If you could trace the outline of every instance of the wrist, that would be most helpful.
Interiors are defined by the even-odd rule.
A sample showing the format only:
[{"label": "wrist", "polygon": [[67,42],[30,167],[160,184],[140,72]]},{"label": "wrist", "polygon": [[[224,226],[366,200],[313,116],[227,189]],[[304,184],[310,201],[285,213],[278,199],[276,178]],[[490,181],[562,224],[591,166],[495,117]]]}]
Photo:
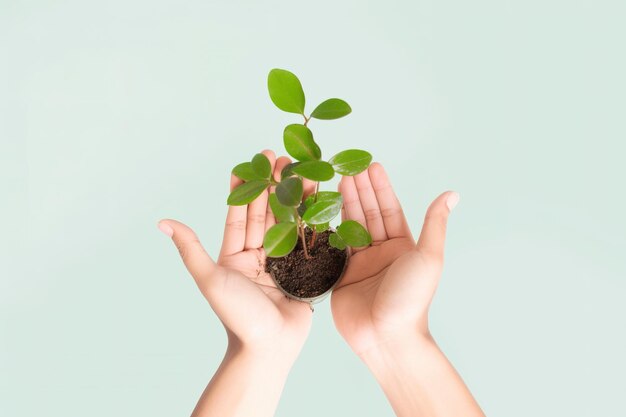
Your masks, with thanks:
[{"label": "wrist", "polygon": [[199,401],[192,416],[268,416],[273,415],[290,370],[297,355],[292,349],[282,349],[278,346],[257,343],[253,344],[240,342],[229,333],[229,343],[223,360]]},{"label": "wrist", "polygon": [[378,337],[376,342],[372,344],[369,348],[359,353],[360,357],[367,366],[371,369],[379,369],[383,370],[395,368],[399,364],[406,364],[408,360],[412,363],[418,360],[439,351],[435,341],[429,332],[409,332],[387,334]]},{"label": "wrist", "polygon": [[270,370],[275,376],[287,375],[300,352],[301,347],[285,346],[278,343],[269,344],[261,343],[243,343],[229,338],[228,346],[224,358],[224,362],[236,361],[247,363],[251,370],[260,370],[258,371]]},{"label": "wrist", "polygon": [[485,416],[458,374],[437,345],[431,335],[416,332],[406,334],[402,337],[390,337],[364,352],[361,357],[375,377],[389,400],[397,416]]}]

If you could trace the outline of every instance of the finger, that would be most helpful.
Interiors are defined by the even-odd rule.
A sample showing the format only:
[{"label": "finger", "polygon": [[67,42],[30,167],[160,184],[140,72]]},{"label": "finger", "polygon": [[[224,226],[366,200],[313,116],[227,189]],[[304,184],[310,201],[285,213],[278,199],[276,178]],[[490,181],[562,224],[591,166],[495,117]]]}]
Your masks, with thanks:
[{"label": "finger", "polygon": [[[286,156],[282,156],[278,158],[277,157],[276,161],[273,174],[274,180],[280,182],[282,170],[288,165],[291,163],[291,159]],[[271,193],[275,191],[275,186],[272,186],[270,189]]]},{"label": "finger", "polygon": [[366,170],[354,176],[354,180],[367,225],[366,226],[372,237],[373,242],[382,242],[387,240],[387,236],[380,208],[375,193],[370,180],[368,170]]},{"label": "finger", "polygon": [[[244,249],[254,249],[259,248],[262,246],[265,229],[266,217],[268,205],[268,197],[269,193],[266,189],[263,193],[248,205],[246,223],[246,233]],[[269,160],[273,171],[276,159],[274,152],[270,150],[265,150],[262,152]]]},{"label": "finger", "polygon": [[[280,181],[281,177],[281,173],[284,167],[290,163],[291,163],[291,159],[285,156],[280,156],[276,161],[274,170],[273,174],[275,181]],[[276,220],[269,204],[268,203],[267,208],[265,227],[265,232],[276,223]],[[275,192],[275,186],[271,186],[269,190],[269,194]]]},{"label": "finger", "polygon": [[193,277],[201,291],[205,292],[210,279],[211,274],[216,270],[216,264],[206,252],[199,241],[195,233],[187,226],[177,221],[169,219],[165,219],[160,221],[158,225],[159,229],[172,238],[187,269]]},{"label": "finger", "polygon": [[386,232],[388,238],[408,237],[412,239],[411,232],[399,201],[393,189],[383,166],[379,163],[374,162],[369,168],[369,177],[377,199]]},{"label": "finger", "polygon": [[438,260],[443,261],[447,222],[450,211],[455,207],[459,200],[459,194],[455,192],[449,191],[442,194],[433,201],[427,211],[422,229],[416,248],[420,252]]},{"label": "finger", "polygon": [[[220,253],[220,257],[227,256],[243,251],[245,243],[247,218],[247,206],[229,206],[226,218],[222,247]],[[243,181],[231,173],[230,186],[231,191],[236,187],[243,183]]]},{"label": "finger", "polygon": [[311,180],[304,178],[303,179],[303,200],[307,198],[310,195],[314,193],[316,189],[317,183]]},{"label": "finger", "polygon": [[[349,176],[343,176],[339,184],[339,191],[342,195],[344,200],[344,205],[343,205],[345,212],[344,220],[355,220],[365,227],[366,227],[366,222],[365,218],[355,183],[354,178]],[[356,252],[364,248],[354,248],[355,253]]]}]

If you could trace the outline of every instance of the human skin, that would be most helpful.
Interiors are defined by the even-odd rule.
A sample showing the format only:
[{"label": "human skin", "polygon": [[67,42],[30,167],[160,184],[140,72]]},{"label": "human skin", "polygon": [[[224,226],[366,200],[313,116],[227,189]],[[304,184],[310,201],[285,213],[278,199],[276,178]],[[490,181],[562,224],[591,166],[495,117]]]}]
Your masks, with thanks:
[{"label": "human skin", "polygon": [[[382,165],[374,162],[368,170],[354,177],[343,177],[339,188],[344,197],[343,219],[357,220],[369,229],[373,239],[371,247],[355,249],[344,278],[331,297],[333,316],[339,332],[370,369],[379,382],[398,416],[483,416],[482,412],[459,376],[435,343],[428,328],[428,309],[443,267],[443,250],[448,213],[458,201],[457,193],[447,192],[438,197],[428,210],[419,240],[416,244]],[[199,400],[191,416],[268,416],[273,415],[289,371],[300,351],[311,325],[311,312],[308,304],[288,299],[277,289],[263,267],[265,260],[262,244],[264,232],[276,222],[267,203],[267,192],[248,206],[229,207],[222,246],[217,263],[205,252],[194,232],[183,224],[173,220],[162,220],[158,227],[173,239],[187,268],[205,297],[224,325],[228,338],[228,347],[223,361]],[[275,179],[279,179],[281,169],[291,161],[285,157],[276,159],[272,151],[263,151],[273,165]],[[305,194],[313,192],[313,183],[305,180]],[[242,182],[231,176],[231,190]]]},{"label": "human skin", "polygon": [[338,186],[345,200],[341,218],[359,221],[372,234],[372,245],[364,248],[356,248],[342,280],[331,296],[331,306],[334,322],[339,332],[353,350],[369,368],[381,386],[397,416],[404,417],[485,416],[461,378],[434,341],[428,326],[428,311],[443,269],[444,247],[448,215],[460,199],[456,192],[445,192],[432,202],[427,212],[418,241],[414,240],[402,209],[382,165],[374,162],[367,170],[353,177],[343,177]]},{"label": "human skin", "polygon": [[[275,219],[268,205],[268,190],[248,206],[229,206],[222,245],[217,263],[206,253],[194,232],[182,223],[168,219],[159,222],[159,228],[173,240],[185,265],[201,292],[224,325],[228,339],[228,346],[223,361],[201,396],[193,412],[192,417],[272,416],[277,406],[287,376],[306,339],[310,329],[312,314],[309,304],[289,299],[275,287],[271,278],[264,270],[265,256],[262,246],[265,231],[275,223]],[[289,158],[281,157],[277,161],[273,151],[262,151],[271,162],[275,179],[279,180],[282,168],[290,162]],[[243,182],[235,176],[231,176],[230,190]],[[304,185],[310,194],[313,184],[308,182]]]}]

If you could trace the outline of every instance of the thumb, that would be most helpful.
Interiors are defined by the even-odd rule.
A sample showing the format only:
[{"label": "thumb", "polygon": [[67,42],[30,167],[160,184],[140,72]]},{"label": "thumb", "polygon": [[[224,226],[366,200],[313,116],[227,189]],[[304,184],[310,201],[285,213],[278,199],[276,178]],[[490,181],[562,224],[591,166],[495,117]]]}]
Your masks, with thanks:
[{"label": "thumb", "polygon": [[216,264],[206,252],[202,246],[196,234],[187,226],[177,221],[169,219],[165,219],[158,222],[158,227],[162,232],[171,237],[179,252],[183,262],[189,272],[193,277],[201,291],[206,290],[209,277],[216,269]]},{"label": "thumb", "polygon": [[443,260],[447,222],[449,214],[457,204],[460,198],[459,193],[452,191],[447,191],[439,196],[432,202],[427,211],[422,229],[416,247],[417,250],[438,260]]}]

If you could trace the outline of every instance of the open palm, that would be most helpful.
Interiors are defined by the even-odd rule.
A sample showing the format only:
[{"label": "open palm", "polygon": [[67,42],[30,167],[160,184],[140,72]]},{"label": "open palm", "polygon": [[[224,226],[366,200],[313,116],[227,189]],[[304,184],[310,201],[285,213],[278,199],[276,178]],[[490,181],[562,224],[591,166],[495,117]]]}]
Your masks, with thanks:
[{"label": "open palm", "polygon": [[339,331],[356,353],[360,354],[384,340],[398,336],[408,328],[416,328],[424,333],[428,333],[427,312],[441,274],[443,263],[443,249],[449,204],[459,197],[456,193],[447,192],[441,195],[430,205],[418,243],[414,240],[401,207],[382,165],[374,163],[365,171],[354,177],[343,177],[338,187],[344,198],[343,219],[355,220],[366,226],[372,236],[373,241],[371,246],[355,249],[344,277],[332,295],[331,304],[334,321]]},{"label": "open palm", "polygon": [[[230,206],[227,215],[222,246],[217,263],[206,253],[194,232],[183,224],[174,220],[162,220],[158,226],[172,237],[188,270],[195,280],[200,290],[224,325],[230,337],[235,336],[238,341],[257,346],[261,344],[273,345],[278,341],[299,348],[306,338],[311,324],[311,312],[308,304],[289,299],[276,287],[271,278],[265,271],[265,253],[262,247],[264,232],[276,222],[268,204],[269,191],[265,191],[262,195],[247,206]],[[287,158],[281,156],[277,161],[272,151],[263,151],[271,163],[275,178],[280,178],[281,169],[291,161]],[[231,176],[231,191],[243,181],[234,176]]]}]

